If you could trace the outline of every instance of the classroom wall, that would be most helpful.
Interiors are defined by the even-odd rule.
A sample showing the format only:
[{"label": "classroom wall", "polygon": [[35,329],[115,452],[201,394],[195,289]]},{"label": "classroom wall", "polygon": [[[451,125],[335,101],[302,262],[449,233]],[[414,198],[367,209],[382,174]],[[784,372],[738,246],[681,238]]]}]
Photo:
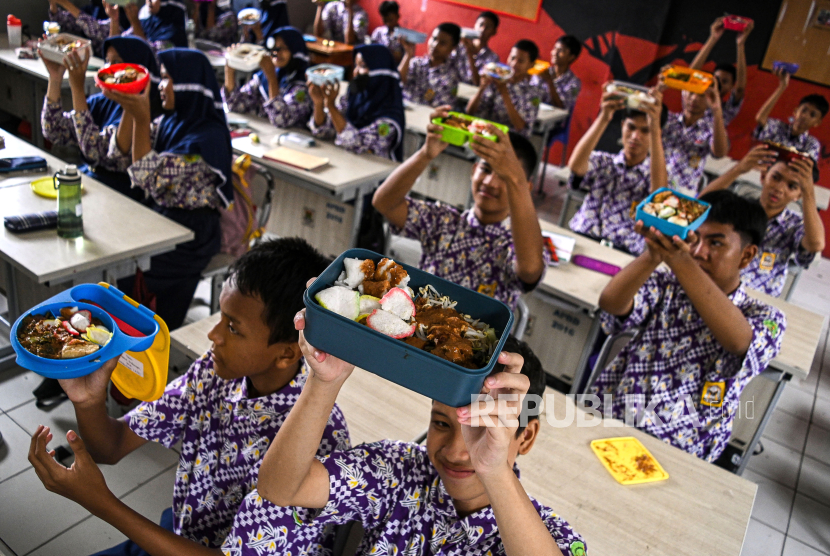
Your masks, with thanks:
[{"label": "classroom wall", "polygon": [[[564,34],[575,34],[583,43],[583,53],[572,68],[584,85],[572,118],[570,149],[587,129],[596,115],[602,83],[611,78],[653,85],[661,65],[669,63],[688,64],[707,38],[711,21],[725,13],[733,13],[753,18],[756,26],[747,43],[748,82],[746,98],[741,112],[728,128],[732,145],[730,155],[739,159],[751,147],[755,113],[777,85],[777,78],[759,68],[781,4],[775,0],[753,3],[742,0],[626,0],[580,0],[576,2],[545,0],[536,23],[505,16],[490,46],[505,60],[512,45],[521,38],[529,38],[538,44],[543,59],[549,60],[549,54],[556,40]],[[401,6],[401,25],[428,33],[439,23],[448,21],[472,27],[479,10],[434,0],[397,0]],[[830,88],[792,79],[786,94],[772,113],[773,118],[787,119],[803,96],[816,92],[830,99]],[[826,121],[814,133],[824,145],[820,162],[821,184],[830,187],[830,122]],[[734,32],[726,31],[713,52],[712,60],[735,62]],[[371,29],[383,23],[377,11],[382,0],[360,0],[360,4],[368,11]],[[665,100],[671,110],[680,110],[680,93],[668,90]],[[830,210],[822,213],[828,233],[828,248],[823,255],[830,256]],[[561,145],[552,147],[550,160],[557,161],[561,159]],[[426,45],[418,45],[418,55],[426,52]],[[707,68],[711,70],[715,62],[710,62]]]}]

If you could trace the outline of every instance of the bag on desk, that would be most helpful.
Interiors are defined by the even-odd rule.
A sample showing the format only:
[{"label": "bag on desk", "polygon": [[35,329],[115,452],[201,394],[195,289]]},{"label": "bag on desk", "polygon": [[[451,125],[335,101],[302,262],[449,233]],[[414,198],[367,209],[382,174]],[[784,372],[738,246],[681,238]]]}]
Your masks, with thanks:
[{"label": "bag on desk", "polygon": [[18,233],[57,228],[58,215],[58,211],[46,211],[41,212],[15,216],[8,216],[4,218],[4,226],[10,231],[14,233]]}]

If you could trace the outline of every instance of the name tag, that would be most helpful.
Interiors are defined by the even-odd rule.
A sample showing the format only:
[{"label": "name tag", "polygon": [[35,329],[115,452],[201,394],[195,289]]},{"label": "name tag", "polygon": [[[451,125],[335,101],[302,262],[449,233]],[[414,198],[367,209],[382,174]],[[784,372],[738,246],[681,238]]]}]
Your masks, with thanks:
[{"label": "name tag", "polygon": [[494,282],[490,284],[481,284],[477,289],[478,292],[491,297],[494,297],[497,289],[497,282]]},{"label": "name tag", "polygon": [[773,268],[776,257],[776,253],[763,252],[760,257],[759,266],[759,270],[766,272],[770,272]]},{"label": "name tag", "polygon": [[712,407],[720,407],[723,405],[725,386],[725,382],[710,382],[706,381],[704,385],[700,401],[701,405]]}]

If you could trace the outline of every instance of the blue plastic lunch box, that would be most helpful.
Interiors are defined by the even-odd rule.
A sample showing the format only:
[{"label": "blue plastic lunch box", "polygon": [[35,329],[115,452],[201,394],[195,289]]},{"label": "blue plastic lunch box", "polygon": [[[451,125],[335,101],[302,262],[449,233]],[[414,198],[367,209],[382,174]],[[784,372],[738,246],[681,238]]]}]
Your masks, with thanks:
[{"label": "blue plastic lunch box", "polygon": [[401,37],[406,41],[413,44],[422,44],[426,42],[427,38],[427,34],[414,30],[400,27],[396,27],[393,33],[393,37]]},{"label": "blue plastic lunch box", "polygon": [[[689,232],[697,229],[707,218],[711,208],[710,204],[688,196],[667,188],[661,188],[651,194],[636,207],[636,220],[642,220],[646,227],[653,227],[669,238],[676,235],[685,240]],[[679,198],[689,199],[707,207],[702,215],[685,227],[668,221],[649,214],[643,211],[643,207],[648,203],[658,194],[665,191],[669,191]]]},{"label": "blue plastic lunch box", "polygon": [[[127,351],[140,352],[150,349],[160,328],[153,312],[141,305],[132,305],[123,293],[113,286],[106,287],[98,284],[81,284],[56,295],[26,312],[15,321],[11,331],[11,340],[12,346],[17,355],[17,364],[47,378],[64,379],[81,377],[91,373],[100,367],[102,363]],[[90,311],[93,317],[98,318],[112,333],[112,337],[108,343],[97,351],[89,355],[71,359],[52,359],[36,356],[21,345],[18,336],[18,329],[25,316],[49,312],[58,317],[62,308],[76,306]],[[136,337],[128,335],[119,328],[113,317],[117,318],[135,329],[142,336]],[[92,303],[85,303],[80,300],[86,300]]]},{"label": "blue plastic lunch box", "polygon": [[413,267],[399,263],[410,275],[409,285],[416,294],[421,286],[431,285],[441,294],[457,302],[456,309],[463,314],[468,314],[494,328],[499,340],[493,355],[487,365],[480,369],[471,370],[409,345],[403,341],[385,335],[357,322],[348,319],[320,306],[315,299],[316,293],[333,285],[343,270],[345,258],[371,259],[378,263],[384,256],[366,249],[350,249],[341,254],[313,283],[305,292],[303,298],[306,309],[305,337],[314,347],[405,387],[452,407],[462,407],[471,403],[471,396],[478,394],[486,377],[492,373],[500,353],[512,328],[514,317],[509,307],[500,301],[443,279]]}]

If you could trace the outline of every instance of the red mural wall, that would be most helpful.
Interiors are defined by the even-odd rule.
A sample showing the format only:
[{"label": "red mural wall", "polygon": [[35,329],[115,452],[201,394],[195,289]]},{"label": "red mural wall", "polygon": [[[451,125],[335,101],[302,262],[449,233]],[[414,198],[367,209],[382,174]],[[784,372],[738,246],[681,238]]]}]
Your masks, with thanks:
[{"label": "red mural wall", "polygon": [[[708,35],[708,27],[683,30],[690,37],[682,44],[659,45],[647,40],[610,31],[603,35],[585,41],[583,52],[571,69],[582,80],[583,88],[572,117],[570,148],[590,125],[597,112],[602,84],[612,76],[610,67],[596,55],[602,54],[615,47],[619,53],[628,75],[632,76],[652,64],[655,59],[667,57],[669,63],[678,52],[690,53],[698,50]],[[735,159],[743,156],[752,144],[751,134],[754,127],[754,115],[777,85],[777,78],[768,72],[761,70],[749,60],[747,94],[742,110],[728,128],[731,144],[730,156]],[[542,58],[549,60],[549,54],[556,40],[567,33],[544,10],[540,10],[539,20],[535,23],[506,16],[502,17],[498,33],[491,41],[490,47],[505,60],[513,44],[520,39],[529,38],[539,46]],[[440,23],[446,21],[469,27],[473,25],[480,10],[434,0],[425,0],[426,11],[421,12],[422,2],[418,0],[398,0],[401,7],[401,26],[429,33]],[[795,108],[799,99],[808,94],[819,93],[830,99],[830,88],[792,79],[785,95],[772,113],[772,117],[786,120]],[[820,165],[821,185],[830,186],[830,115],[824,123],[812,132],[824,145]],[[383,24],[377,10],[382,0],[360,0],[360,4],[368,11],[371,29]],[[680,93],[675,91],[667,91],[664,102],[672,110],[680,110]],[[822,255],[830,257],[830,211],[821,211],[828,235],[828,247]],[[561,157],[561,144],[552,146],[550,161],[558,161]],[[748,40],[765,42],[770,38],[755,32]],[[734,40],[734,33],[726,32],[718,46]],[[734,62],[734,46],[728,45],[730,55],[726,59]],[[426,53],[426,45],[418,45],[418,55]],[[723,8],[713,10],[712,19],[723,13]],[[586,48],[593,49],[595,56],[588,55]],[[706,69],[713,69],[714,63],[710,62]]]}]

